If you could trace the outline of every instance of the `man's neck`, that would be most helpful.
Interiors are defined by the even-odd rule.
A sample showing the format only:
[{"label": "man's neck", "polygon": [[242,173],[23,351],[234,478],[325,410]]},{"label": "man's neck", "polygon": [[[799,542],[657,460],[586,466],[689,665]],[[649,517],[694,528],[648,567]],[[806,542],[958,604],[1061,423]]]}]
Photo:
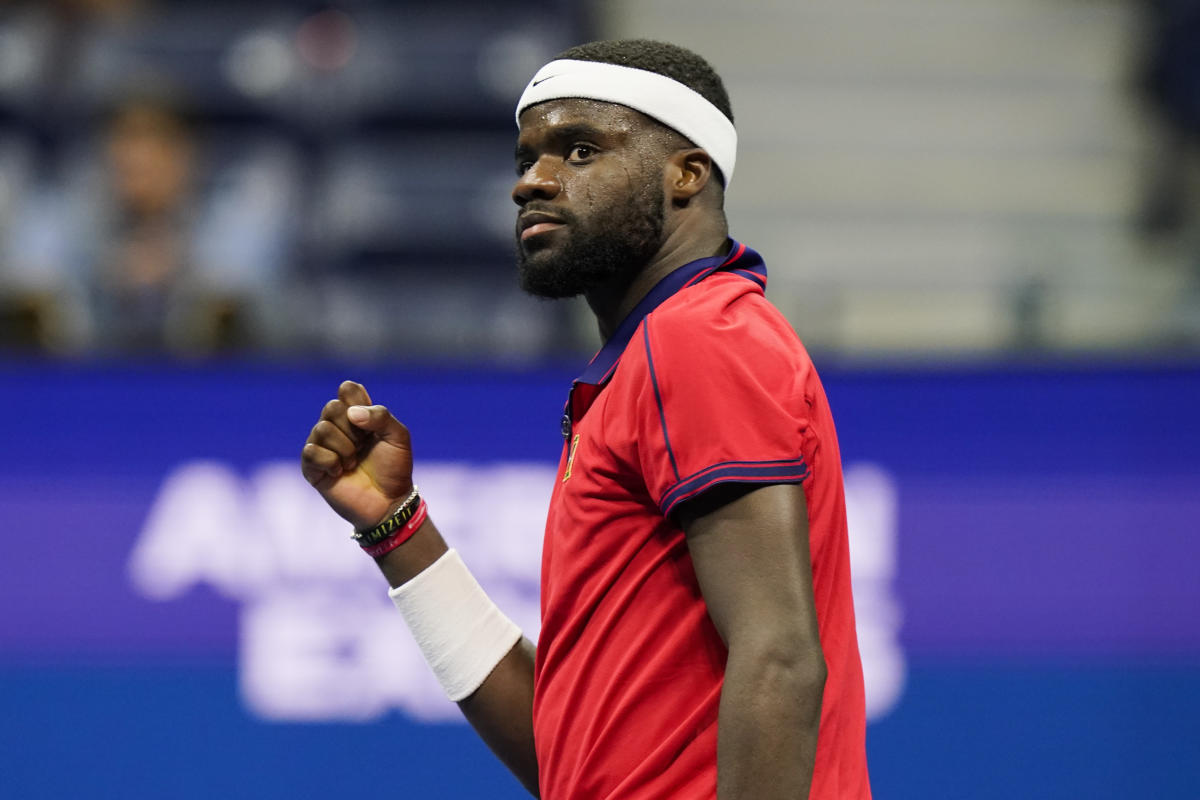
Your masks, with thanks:
[{"label": "man's neck", "polygon": [[694,232],[678,229],[668,236],[662,247],[651,261],[628,285],[620,287],[605,287],[587,294],[586,299],[598,322],[602,340],[607,341],[620,324],[645,296],[665,277],[683,265],[702,258],[725,254],[728,248],[727,228],[723,227],[713,229],[705,235],[698,235]]}]

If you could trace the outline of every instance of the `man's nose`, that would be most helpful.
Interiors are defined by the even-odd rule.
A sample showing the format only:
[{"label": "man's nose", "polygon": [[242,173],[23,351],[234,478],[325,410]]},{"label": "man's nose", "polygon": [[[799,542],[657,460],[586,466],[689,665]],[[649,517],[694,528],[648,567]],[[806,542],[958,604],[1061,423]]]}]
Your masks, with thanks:
[{"label": "man's nose", "polygon": [[512,192],[512,197],[515,203],[522,206],[534,199],[553,199],[561,189],[557,174],[549,162],[550,158],[541,158],[531,164],[527,170],[517,179]]}]

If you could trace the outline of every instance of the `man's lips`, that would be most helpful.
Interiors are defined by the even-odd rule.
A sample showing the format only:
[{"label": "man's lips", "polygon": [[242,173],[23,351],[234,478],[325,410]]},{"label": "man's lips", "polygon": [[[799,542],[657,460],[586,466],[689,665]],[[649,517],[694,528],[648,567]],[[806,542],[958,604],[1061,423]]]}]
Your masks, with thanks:
[{"label": "man's lips", "polygon": [[564,227],[564,223],[558,222],[543,222],[533,224],[521,231],[521,240],[525,240],[533,236],[559,228]]},{"label": "man's lips", "polygon": [[540,212],[527,212],[518,219],[519,238],[523,241],[534,236],[551,231],[564,226],[565,222],[558,217]]}]

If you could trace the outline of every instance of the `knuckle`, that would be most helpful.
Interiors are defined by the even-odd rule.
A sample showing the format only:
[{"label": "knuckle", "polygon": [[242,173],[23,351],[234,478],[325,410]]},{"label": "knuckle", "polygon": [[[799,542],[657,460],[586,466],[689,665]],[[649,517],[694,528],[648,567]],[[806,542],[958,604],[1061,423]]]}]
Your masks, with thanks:
[{"label": "knuckle", "polygon": [[324,447],[331,449],[336,449],[340,446],[352,445],[352,443],[341,429],[331,421],[322,420],[314,430],[314,441],[318,442]]},{"label": "knuckle", "polygon": [[320,449],[313,445],[306,447],[302,453],[301,460],[301,470],[303,475],[311,480],[322,472],[324,468],[322,462]]},{"label": "knuckle", "polygon": [[340,414],[344,414],[346,406],[340,399],[332,399],[326,403],[322,410],[321,419],[328,419],[336,416]]},{"label": "knuckle", "polygon": [[366,390],[360,383],[350,380],[346,380],[341,383],[338,390],[338,398],[349,400],[366,395]]}]

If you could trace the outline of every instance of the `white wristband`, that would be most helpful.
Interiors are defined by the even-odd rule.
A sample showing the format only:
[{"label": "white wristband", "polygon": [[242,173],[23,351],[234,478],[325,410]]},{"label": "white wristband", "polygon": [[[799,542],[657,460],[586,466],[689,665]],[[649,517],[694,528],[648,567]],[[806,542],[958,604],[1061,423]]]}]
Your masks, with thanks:
[{"label": "white wristband", "polygon": [[483,590],[454,549],[450,549],[431,565],[407,582],[389,591],[389,596],[404,618],[425,658],[449,699],[456,702],[466,698],[477,689],[522,636],[520,629],[500,611]]}]

